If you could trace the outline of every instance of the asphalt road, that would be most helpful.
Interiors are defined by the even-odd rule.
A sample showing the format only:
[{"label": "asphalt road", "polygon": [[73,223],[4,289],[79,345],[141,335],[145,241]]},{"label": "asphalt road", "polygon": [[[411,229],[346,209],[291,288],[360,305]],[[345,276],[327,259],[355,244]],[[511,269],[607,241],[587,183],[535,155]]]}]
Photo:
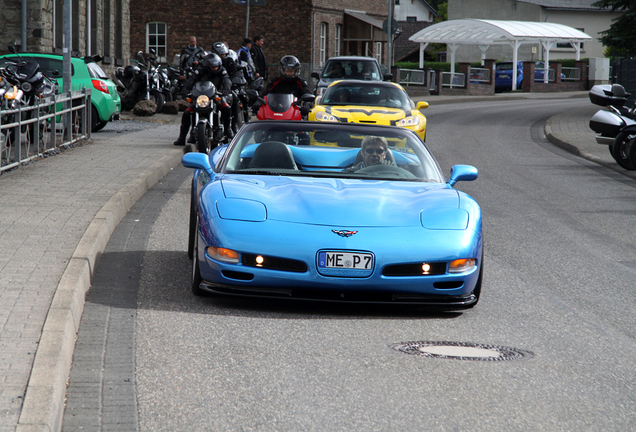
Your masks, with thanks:
[{"label": "asphalt road", "polygon": [[[543,125],[549,116],[577,106],[577,100],[526,101],[433,105],[425,111],[429,122],[427,142],[447,176],[452,165],[464,162],[479,167],[479,180],[457,185],[480,201],[484,215],[485,265],[483,296],[475,309],[462,313],[435,314],[418,307],[357,306],[193,297],[190,292],[190,262],[186,256],[189,171],[177,167],[139,201],[118,227],[100,263],[88,297],[76,347],[63,430],[93,429],[190,431],[195,430],[315,431],[406,430],[464,431],[557,430],[574,431],[631,430],[636,421],[636,317],[633,284],[636,275],[635,182],[618,173],[555,148],[543,137]],[[530,359],[495,362],[429,358],[396,352],[390,345],[410,341],[452,341],[511,347],[532,352]]]}]

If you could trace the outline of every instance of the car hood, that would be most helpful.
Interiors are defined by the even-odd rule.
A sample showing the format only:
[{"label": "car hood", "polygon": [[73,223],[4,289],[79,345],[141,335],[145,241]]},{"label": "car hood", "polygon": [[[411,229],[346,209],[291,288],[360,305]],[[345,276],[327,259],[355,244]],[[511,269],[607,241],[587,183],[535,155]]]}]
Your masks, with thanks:
[{"label": "car hood", "polygon": [[[440,214],[448,215],[455,211],[464,212],[458,209],[459,197],[457,192],[445,184],[435,183],[383,181],[347,179],[323,179],[300,177],[263,176],[224,176],[221,182],[225,200],[217,198],[216,206],[221,218],[244,220],[275,220],[284,222],[308,224],[365,227],[376,226],[421,226],[424,220],[437,219]],[[264,212],[264,218],[255,214]],[[240,215],[243,211],[250,214]]]},{"label": "car hood", "polygon": [[345,118],[352,122],[373,123],[378,123],[381,119],[384,124],[390,124],[413,114],[411,109],[404,109],[381,107],[346,105],[326,105],[321,107],[324,111],[341,119]]}]

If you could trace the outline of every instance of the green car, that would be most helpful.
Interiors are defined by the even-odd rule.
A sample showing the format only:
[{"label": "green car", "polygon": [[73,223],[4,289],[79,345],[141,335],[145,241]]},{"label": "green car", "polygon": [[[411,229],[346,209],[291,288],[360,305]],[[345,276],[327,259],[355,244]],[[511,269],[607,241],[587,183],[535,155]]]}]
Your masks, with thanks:
[{"label": "green car", "polygon": [[[115,84],[106,74],[96,62],[101,60],[101,56],[87,56],[87,57],[71,59],[72,82],[72,90],[79,90],[85,87],[92,89],[91,99],[92,103],[92,131],[97,131],[105,127],[108,122],[119,119],[121,108],[121,101]],[[0,68],[6,67],[8,62],[15,62],[19,57],[36,59],[40,66],[40,71],[58,82],[61,92],[63,88],[63,55],[36,53],[20,53],[18,54],[8,54],[0,56]]]}]

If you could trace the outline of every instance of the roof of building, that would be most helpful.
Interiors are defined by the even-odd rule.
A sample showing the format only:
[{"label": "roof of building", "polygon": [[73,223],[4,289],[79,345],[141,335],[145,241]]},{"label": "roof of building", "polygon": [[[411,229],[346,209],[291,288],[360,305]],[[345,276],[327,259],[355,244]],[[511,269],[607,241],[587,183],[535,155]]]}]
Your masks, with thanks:
[{"label": "roof of building", "polygon": [[605,9],[592,6],[597,0],[517,0],[518,2],[523,3],[527,3],[536,5],[541,6],[547,9],[566,10],[587,10],[600,11]]}]

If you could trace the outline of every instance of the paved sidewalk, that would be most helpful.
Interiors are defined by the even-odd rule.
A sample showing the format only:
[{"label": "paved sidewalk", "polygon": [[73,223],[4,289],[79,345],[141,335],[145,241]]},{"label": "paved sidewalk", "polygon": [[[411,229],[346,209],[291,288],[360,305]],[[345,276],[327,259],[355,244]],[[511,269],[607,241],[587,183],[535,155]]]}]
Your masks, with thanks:
[{"label": "paved sidewalk", "polygon": [[[105,248],[114,229],[133,203],[174,166],[179,165],[184,149],[171,145],[178,133],[180,116],[159,115],[134,120],[152,122],[153,128],[123,134],[97,133],[89,143],[0,176],[0,333],[0,432],[57,431],[61,425],[66,382],[71,364],[76,334],[95,263]],[[546,122],[546,135],[551,142],[569,151],[634,178],[635,174],[622,169],[613,161],[606,147],[597,144],[587,122],[598,108],[590,103],[586,92],[571,92],[567,96],[581,98],[581,107],[552,117]],[[562,94],[505,93],[487,97],[432,96],[418,99],[433,104],[521,99],[547,99],[566,96]],[[132,119],[131,113],[123,113],[122,119]]]}]

